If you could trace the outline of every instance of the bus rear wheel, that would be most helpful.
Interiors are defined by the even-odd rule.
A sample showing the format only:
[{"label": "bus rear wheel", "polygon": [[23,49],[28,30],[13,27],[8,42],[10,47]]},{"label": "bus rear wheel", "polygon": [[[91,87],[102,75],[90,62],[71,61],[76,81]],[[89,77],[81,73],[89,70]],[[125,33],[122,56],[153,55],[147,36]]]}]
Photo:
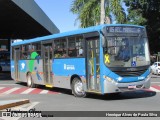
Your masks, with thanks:
[{"label": "bus rear wheel", "polygon": [[74,78],[72,82],[72,91],[74,95],[74,96],[79,97],[85,97],[86,95],[86,93],[83,88],[83,84],[81,80],[78,78]]},{"label": "bus rear wheel", "polygon": [[27,86],[31,88],[34,88],[35,86],[34,82],[33,81],[31,73],[28,73],[27,78]]}]

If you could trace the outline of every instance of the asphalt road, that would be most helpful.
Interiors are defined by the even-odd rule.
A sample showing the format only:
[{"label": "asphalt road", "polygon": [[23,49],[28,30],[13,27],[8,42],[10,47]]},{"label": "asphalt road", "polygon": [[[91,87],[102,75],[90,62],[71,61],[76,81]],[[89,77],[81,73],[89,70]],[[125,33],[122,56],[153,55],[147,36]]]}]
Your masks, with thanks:
[{"label": "asphalt road", "polygon": [[[18,92],[13,94],[13,91],[10,89],[13,88],[16,90],[16,88],[21,88],[22,91],[28,89],[25,84],[21,83],[17,83],[10,78],[9,73],[0,73],[0,88],[5,88],[6,95],[1,93],[5,91],[0,90],[0,97],[1,100],[22,99],[29,99],[31,103],[26,105],[19,106],[11,109],[27,111],[35,107],[36,111],[160,111],[160,93],[159,95],[160,89],[159,90],[160,84],[160,76],[153,75],[151,81],[151,86],[155,88],[157,89],[155,90],[144,91],[128,92],[122,93],[119,95],[94,95],[90,94],[88,97],[84,98],[77,98],[72,95],[70,90],[54,88],[52,89],[48,89],[42,86],[41,86],[30,93],[17,91]],[[103,120],[113,119],[115,120],[115,117],[101,117],[98,120],[104,119]],[[96,119],[98,118],[88,118],[82,117],[84,118],[75,118],[77,119],[87,120],[90,119]],[[141,117],[140,120],[142,120],[147,118]],[[18,118],[17,119],[23,120],[26,118]],[[74,118],[64,118],[69,120]],[[63,118],[59,118],[59,117],[55,119],[65,119]],[[134,118],[130,118],[133,119],[137,119],[135,116]],[[125,119],[123,118],[117,118],[120,119]],[[156,118],[154,119],[158,119],[160,118]],[[43,94],[40,93],[45,93]]]}]

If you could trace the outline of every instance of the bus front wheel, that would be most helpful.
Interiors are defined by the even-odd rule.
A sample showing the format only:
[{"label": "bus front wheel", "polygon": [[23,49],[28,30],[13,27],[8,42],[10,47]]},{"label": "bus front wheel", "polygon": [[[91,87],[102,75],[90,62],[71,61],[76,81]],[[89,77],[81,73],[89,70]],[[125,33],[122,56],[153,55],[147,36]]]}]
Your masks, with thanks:
[{"label": "bus front wheel", "polygon": [[31,88],[34,88],[35,86],[34,82],[33,81],[31,73],[28,73],[27,78],[27,86]]},{"label": "bus front wheel", "polygon": [[85,97],[86,95],[86,93],[83,88],[83,84],[81,80],[78,78],[74,78],[72,82],[72,91],[74,95],[74,96],[79,97]]}]

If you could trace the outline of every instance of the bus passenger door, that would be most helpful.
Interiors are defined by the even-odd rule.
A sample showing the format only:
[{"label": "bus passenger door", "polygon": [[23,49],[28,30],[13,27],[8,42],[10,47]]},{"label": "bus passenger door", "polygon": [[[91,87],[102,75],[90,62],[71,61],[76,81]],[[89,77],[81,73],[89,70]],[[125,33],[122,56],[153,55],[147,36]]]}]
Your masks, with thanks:
[{"label": "bus passenger door", "polygon": [[15,75],[15,80],[18,81],[19,79],[19,67],[17,66],[19,66],[20,52],[20,48],[18,47],[16,48],[14,48],[14,61]]},{"label": "bus passenger door", "polygon": [[52,87],[53,82],[52,77],[52,64],[53,52],[52,43],[46,43],[48,44],[43,44],[43,69],[44,77],[45,85],[48,87]]},{"label": "bus passenger door", "polygon": [[86,43],[87,55],[86,54],[87,60],[87,78],[88,90],[91,91],[99,92],[100,90],[100,76],[99,78],[100,74],[99,57],[99,38],[97,37],[95,38],[91,38],[87,39]]}]

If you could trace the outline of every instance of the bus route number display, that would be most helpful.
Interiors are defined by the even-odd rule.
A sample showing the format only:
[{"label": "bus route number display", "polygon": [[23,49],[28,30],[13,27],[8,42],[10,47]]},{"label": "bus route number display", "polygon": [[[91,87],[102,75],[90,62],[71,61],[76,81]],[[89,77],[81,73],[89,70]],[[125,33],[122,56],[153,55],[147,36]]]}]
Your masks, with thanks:
[{"label": "bus route number display", "polygon": [[131,27],[121,27],[115,26],[117,27],[109,27],[108,30],[109,33],[140,33],[141,32],[141,28]]}]

